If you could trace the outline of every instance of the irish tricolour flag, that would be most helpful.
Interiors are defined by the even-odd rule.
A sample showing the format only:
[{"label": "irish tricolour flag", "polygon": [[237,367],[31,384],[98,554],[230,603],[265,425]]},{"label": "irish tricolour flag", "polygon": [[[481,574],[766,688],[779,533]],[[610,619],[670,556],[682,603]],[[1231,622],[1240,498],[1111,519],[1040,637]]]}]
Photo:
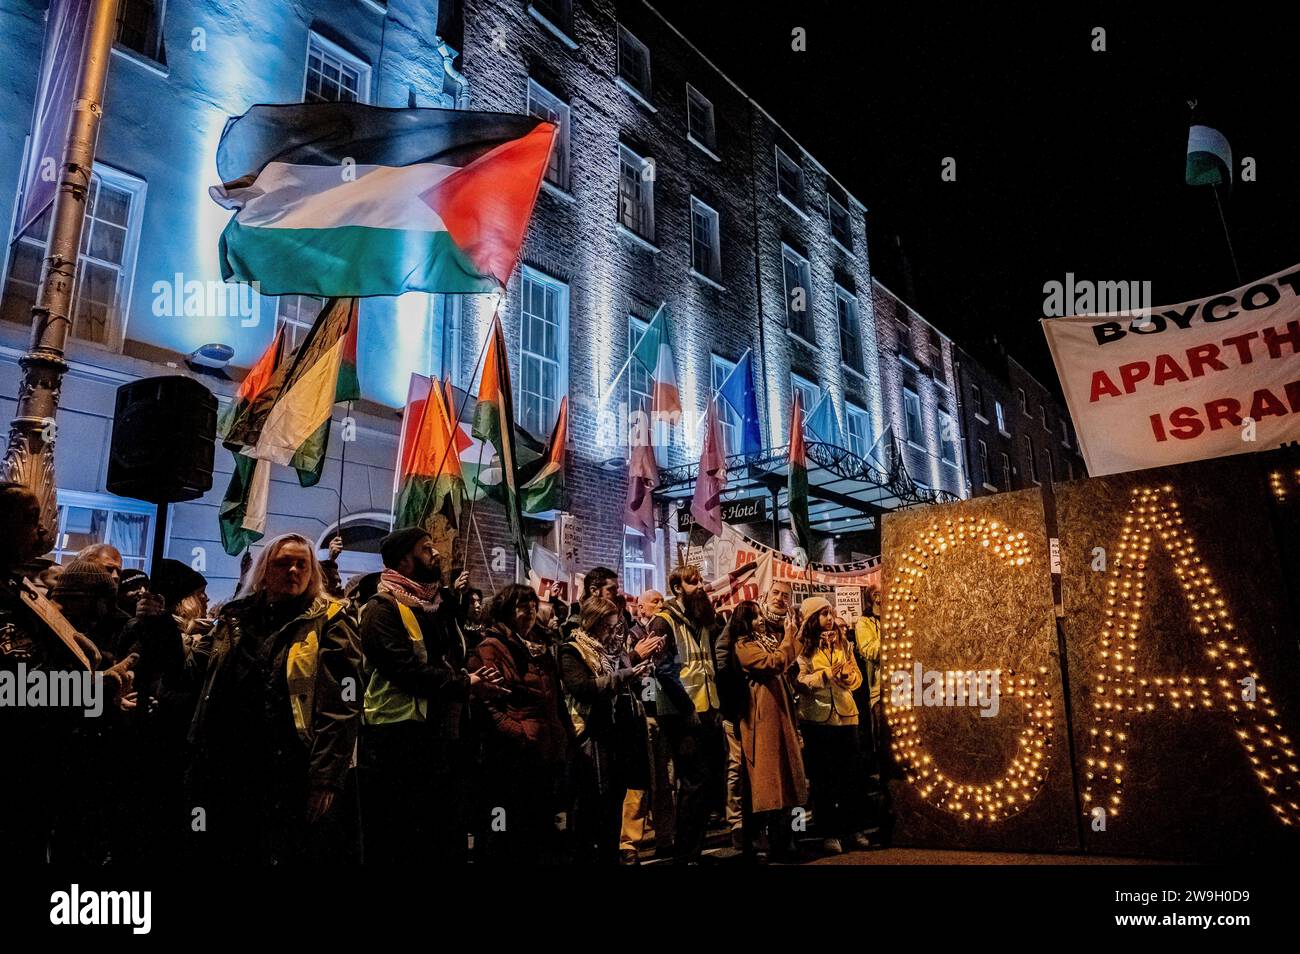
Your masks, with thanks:
[{"label": "irish tricolour flag", "polygon": [[394,295],[413,290],[440,293],[488,293],[504,286],[513,270],[558,127],[533,116],[420,108],[390,109],[354,103],[313,103],[256,106],[228,123],[217,150],[217,168],[223,184],[209,190],[216,202],[237,212],[222,234],[219,251],[223,277],[228,281],[258,281],[264,294],[310,294],[324,297]]}]

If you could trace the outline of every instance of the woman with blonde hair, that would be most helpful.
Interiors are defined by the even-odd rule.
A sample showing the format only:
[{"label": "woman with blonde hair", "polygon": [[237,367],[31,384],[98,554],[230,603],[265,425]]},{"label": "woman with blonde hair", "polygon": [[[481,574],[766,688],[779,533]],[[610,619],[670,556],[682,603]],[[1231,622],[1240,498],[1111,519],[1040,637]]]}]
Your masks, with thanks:
[{"label": "woman with blonde hair", "polygon": [[198,838],[219,860],[282,863],[316,856],[332,823],[331,812],[351,759],[359,726],[357,693],[345,690],[359,685],[360,644],[348,615],[325,594],[323,575],[311,540],[291,532],[271,539],[257,556],[238,595],[223,607],[211,636],[211,654],[201,660],[203,686],[190,730],[196,758],[191,773],[194,803],[206,809],[206,830]]}]

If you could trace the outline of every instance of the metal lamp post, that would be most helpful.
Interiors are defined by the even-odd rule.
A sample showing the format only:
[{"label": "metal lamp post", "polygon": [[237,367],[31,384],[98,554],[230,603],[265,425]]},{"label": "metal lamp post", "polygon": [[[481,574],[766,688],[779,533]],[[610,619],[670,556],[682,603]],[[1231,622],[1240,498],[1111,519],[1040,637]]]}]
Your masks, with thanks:
[{"label": "metal lamp post", "polygon": [[22,378],[0,473],[7,480],[23,483],[33,491],[41,505],[41,532],[46,544],[52,544],[57,513],[54,470],[54,450],[57,428],[55,419],[62,379],[68,368],[64,352],[88,192],[103,109],[102,104],[116,25],[119,0],[91,0],[86,43],[79,71],[60,170],[60,185],[54,198],[51,232],[32,315],[32,329],[29,350],[20,360]]}]

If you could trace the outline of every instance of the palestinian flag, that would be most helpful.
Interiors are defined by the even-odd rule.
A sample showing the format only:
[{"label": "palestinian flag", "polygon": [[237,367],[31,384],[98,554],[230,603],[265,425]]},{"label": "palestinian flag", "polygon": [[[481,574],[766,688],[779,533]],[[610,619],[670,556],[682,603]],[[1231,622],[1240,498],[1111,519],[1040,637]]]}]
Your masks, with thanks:
[{"label": "palestinian flag", "polygon": [[325,456],[333,404],[360,398],[356,366],[358,307],[357,299],[335,299],[328,302],[305,339],[288,362],[282,363],[224,438],[227,445],[240,447],[245,455],[295,467],[304,487],[318,481]]},{"label": "palestinian flag", "polygon": [[533,475],[524,481],[522,489],[522,511],[529,514],[537,514],[560,509],[565,483],[565,448],[567,436],[568,399],[566,395],[561,401],[555,426],[545,455],[540,461],[540,466]]},{"label": "palestinian flag", "polygon": [[218,512],[225,551],[234,556],[263,535],[272,462],[295,467],[302,487],[318,483],[325,461],[333,403],[360,398],[356,369],[357,305],[355,298],[329,301],[299,349],[286,361],[279,333],[244,380],[233,405],[223,419],[221,433],[224,445],[234,451],[235,465],[230,484]]},{"label": "palestinian flag", "polygon": [[424,375],[412,374],[400,437],[393,528],[427,527],[431,515],[442,513],[455,525],[459,517],[463,492],[463,482],[459,459],[441,387]]},{"label": "palestinian flag", "polygon": [[524,538],[515,446],[513,400],[504,332],[499,315],[494,315],[490,333],[491,339],[485,356],[472,431],[474,437],[492,445],[499,461],[500,475],[499,488],[516,550],[526,573],[529,566],[528,553]]},{"label": "palestinian flag", "polygon": [[[252,406],[270,383],[275,372],[283,360],[284,348],[284,328],[282,324],[276,331],[271,343],[241,382],[234,399],[218,421],[217,433],[224,443],[232,432],[243,427]],[[238,450],[241,444],[227,445],[233,450]]]},{"label": "palestinian flag", "polygon": [[1233,164],[1231,148],[1225,136],[1214,128],[1202,125],[1191,125],[1189,132],[1186,163],[1185,180],[1187,185],[1216,185],[1226,183],[1231,185]]},{"label": "palestinian flag", "polygon": [[661,308],[633,349],[633,356],[651,376],[653,382],[652,413],[655,420],[675,420],[672,415],[680,415],[682,410],[676,377],[675,365],[669,340],[665,311]]},{"label": "palestinian flag", "polygon": [[234,468],[229,486],[219,508],[219,524],[223,548],[228,555],[235,556],[263,537],[269,491],[271,463],[265,460],[257,460],[236,452],[234,456]]},{"label": "palestinian flag", "polygon": [[226,281],[258,281],[264,295],[305,294],[324,296],[395,296],[411,290],[435,293],[489,293],[505,286],[519,252],[558,127],[532,116],[424,108],[391,109],[356,103],[326,102],[283,105],[258,105],[228,122],[217,149],[217,170],[223,184],[209,190],[215,202],[237,212],[220,236],[219,257]]},{"label": "palestinian flag", "polygon": [[797,390],[794,395],[789,443],[787,505],[793,532],[798,546],[802,547],[806,553],[810,552],[811,540],[807,463],[804,434],[804,417],[801,398]]},{"label": "palestinian flag", "polygon": [[443,378],[443,386],[448,414],[452,424],[452,432],[458,455],[473,446],[473,442],[470,436],[460,426],[460,418],[456,398],[455,389],[451,382],[450,375]]}]

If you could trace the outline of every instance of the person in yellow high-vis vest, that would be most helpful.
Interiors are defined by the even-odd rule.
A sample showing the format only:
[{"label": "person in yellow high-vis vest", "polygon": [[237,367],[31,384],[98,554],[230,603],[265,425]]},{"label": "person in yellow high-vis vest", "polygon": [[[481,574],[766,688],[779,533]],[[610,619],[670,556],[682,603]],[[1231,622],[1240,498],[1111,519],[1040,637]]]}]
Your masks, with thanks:
[{"label": "person in yellow high-vis vest", "polygon": [[804,763],[811,791],[815,821],[823,839],[823,849],[830,854],[841,854],[847,841],[852,848],[869,849],[870,841],[862,831],[863,821],[861,756],[858,745],[859,712],[853,694],[864,680],[856,660],[853,645],[825,596],[816,595],[806,598],[801,605],[802,622],[799,635],[798,716],[804,744]]},{"label": "person in yellow high-vis vest", "polygon": [[385,567],[375,593],[361,611],[360,633],[365,656],[364,714],[360,752],[363,839],[366,864],[394,863],[445,864],[466,861],[469,826],[463,799],[469,765],[461,746],[462,728],[470,695],[486,698],[506,691],[497,687],[500,677],[494,669],[466,670],[467,648],[460,626],[461,594],[442,585],[441,559],[426,530],[404,527],[383,538],[379,547]]},{"label": "person in yellow high-vis vest", "polygon": [[727,756],[716,681],[713,642],[719,622],[697,567],[688,565],[675,568],[668,579],[672,595],[649,625],[649,635],[664,639],[664,648],[655,654],[656,718],[671,747],[677,787],[676,830],[673,841],[675,863],[693,863],[699,860],[711,811],[722,806]]},{"label": "person in yellow high-vis vest", "polygon": [[323,577],[311,542],[297,534],[285,534],[270,541],[255,559],[243,588],[223,609],[211,636],[211,652],[201,656],[203,685],[190,730],[197,757],[191,772],[192,840],[201,856],[223,861],[280,863],[327,857],[338,849],[339,820],[333,806],[352,760],[360,714],[360,650],[354,627],[341,605],[325,596]]}]

